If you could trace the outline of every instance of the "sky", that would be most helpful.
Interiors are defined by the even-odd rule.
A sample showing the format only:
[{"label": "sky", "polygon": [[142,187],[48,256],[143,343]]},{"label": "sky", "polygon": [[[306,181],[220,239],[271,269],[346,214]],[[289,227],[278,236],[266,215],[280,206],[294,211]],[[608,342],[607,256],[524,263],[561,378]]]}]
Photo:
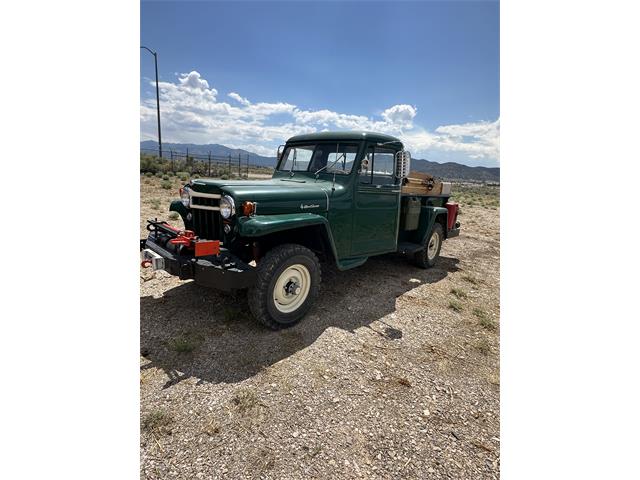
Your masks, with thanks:
[{"label": "sky", "polygon": [[[440,162],[453,161],[473,166],[499,166],[499,3],[486,1],[374,1],[224,2],[220,1],[192,2],[142,1],[141,6],[141,43],[158,53],[162,141],[199,144],[216,143],[274,157],[277,147],[293,135],[324,130],[365,130],[397,135],[414,157]],[[141,140],[157,140],[154,64],[152,55],[141,49],[140,66],[140,96]]]}]

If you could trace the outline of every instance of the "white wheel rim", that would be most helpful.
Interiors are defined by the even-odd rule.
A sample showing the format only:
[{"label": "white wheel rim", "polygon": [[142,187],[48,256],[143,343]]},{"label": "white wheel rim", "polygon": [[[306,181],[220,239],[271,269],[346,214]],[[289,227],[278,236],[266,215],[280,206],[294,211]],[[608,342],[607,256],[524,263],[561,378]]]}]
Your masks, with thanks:
[{"label": "white wheel rim", "polygon": [[433,260],[435,257],[437,253],[440,242],[439,234],[437,232],[433,232],[433,233],[430,238],[429,241],[427,248],[427,255],[429,260]]},{"label": "white wheel rim", "polygon": [[273,292],[273,298],[276,309],[283,313],[290,313],[298,309],[304,302],[309,294],[311,283],[311,278],[308,268],[301,264],[295,264],[286,268],[280,275],[276,281]]}]

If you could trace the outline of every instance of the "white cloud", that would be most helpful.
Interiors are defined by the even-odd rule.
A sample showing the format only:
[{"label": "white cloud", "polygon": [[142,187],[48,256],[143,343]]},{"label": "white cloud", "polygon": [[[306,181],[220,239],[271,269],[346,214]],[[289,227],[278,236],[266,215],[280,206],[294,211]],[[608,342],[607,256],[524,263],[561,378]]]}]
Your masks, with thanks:
[{"label": "white cloud", "polygon": [[239,95],[239,94],[235,92],[232,92],[228,94],[229,97],[235,100],[240,103],[240,104],[245,106],[249,106],[251,103],[249,100]]},{"label": "white cloud", "polygon": [[[207,81],[201,78],[200,74],[196,71],[193,71],[187,74],[181,74],[179,81],[180,84],[188,88],[195,89],[204,90],[209,89],[209,85]],[[217,90],[216,92],[214,88],[214,90],[217,95]]]},{"label": "white cloud", "polygon": [[[427,154],[437,151],[444,152],[451,152],[466,156],[471,159],[478,160],[487,160],[491,162],[483,162],[497,165],[499,161],[500,150],[499,146],[500,124],[499,118],[493,122],[483,121],[470,123],[440,126],[432,133],[422,129],[417,129],[405,133],[403,139],[410,149]],[[473,163],[483,163],[481,162],[469,162]]]},{"label": "white cloud", "polygon": [[389,124],[396,124],[406,128],[412,128],[413,120],[417,113],[417,109],[411,105],[403,104],[395,105],[383,111],[382,116]]},{"label": "white cloud", "polygon": [[[218,91],[196,71],[181,74],[176,82],[159,82],[163,138],[169,142],[202,143],[219,143],[235,148],[242,148],[263,155],[273,155],[277,146],[293,135],[329,130],[360,130],[375,131],[398,136],[412,152],[415,158],[426,157],[431,159],[440,152],[452,152],[461,160],[468,159],[468,163],[498,164],[499,155],[499,120],[440,126],[431,132],[415,124],[417,113],[416,107],[408,104],[393,105],[383,110],[377,118],[322,109],[318,110],[306,110],[286,102],[252,102],[235,91],[226,95],[234,101],[230,103],[218,100]],[[140,107],[141,133],[143,138],[156,139],[155,97],[143,101]]]}]

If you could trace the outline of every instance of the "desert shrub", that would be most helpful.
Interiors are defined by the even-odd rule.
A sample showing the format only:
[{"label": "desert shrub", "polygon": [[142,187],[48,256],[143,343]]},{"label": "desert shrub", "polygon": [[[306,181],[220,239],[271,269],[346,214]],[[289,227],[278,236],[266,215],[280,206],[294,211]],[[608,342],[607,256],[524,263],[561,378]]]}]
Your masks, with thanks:
[{"label": "desert shrub", "polygon": [[172,182],[167,180],[163,180],[161,183],[161,188],[166,189],[170,189],[173,187]]},{"label": "desert shrub", "polygon": [[162,179],[165,180],[165,181],[170,179],[169,175],[166,174],[162,176]]}]

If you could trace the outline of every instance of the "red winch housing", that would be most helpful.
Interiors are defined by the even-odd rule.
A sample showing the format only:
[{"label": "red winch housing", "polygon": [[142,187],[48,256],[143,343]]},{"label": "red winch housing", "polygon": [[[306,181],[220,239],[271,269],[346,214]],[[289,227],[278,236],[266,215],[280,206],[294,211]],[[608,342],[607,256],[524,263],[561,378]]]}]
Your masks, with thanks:
[{"label": "red winch housing", "polygon": [[169,243],[176,245],[182,245],[190,249],[195,248],[195,257],[214,255],[218,255],[220,252],[220,240],[204,240],[197,237],[193,231],[189,230],[180,231],[170,226],[171,230],[175,230],[177,234],[176,238],[169,240]]}]

